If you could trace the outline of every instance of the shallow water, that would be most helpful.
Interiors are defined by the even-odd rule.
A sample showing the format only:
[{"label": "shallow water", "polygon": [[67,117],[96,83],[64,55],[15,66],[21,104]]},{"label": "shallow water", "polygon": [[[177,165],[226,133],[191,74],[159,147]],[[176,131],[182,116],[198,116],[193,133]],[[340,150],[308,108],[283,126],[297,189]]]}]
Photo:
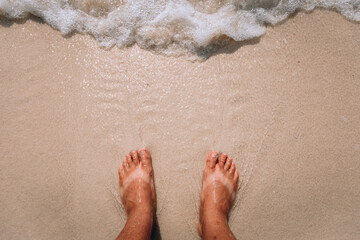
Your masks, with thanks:
[{"label": "shallow water", "polygon": [[54,28],[59,30],[65,35],[75,31],[90,34],[95,37],[99,45],[108,48],[113,46],[124,47],[136,44],[144,49],[170,55],[186,55],[190,57],[208,57],[213,52],[229,44],[232,40],[241,41],[258,37],[265,33],[265,24],[274,25],[284,20],[297,10],[310,11],[317,7],[336,11],[353,21],[360,21],[360,0],[189,0],[133,0],[129,1],[121,0],[0,0],[0,14],[13,18],[23,18],[30,14],[40,17]]}]

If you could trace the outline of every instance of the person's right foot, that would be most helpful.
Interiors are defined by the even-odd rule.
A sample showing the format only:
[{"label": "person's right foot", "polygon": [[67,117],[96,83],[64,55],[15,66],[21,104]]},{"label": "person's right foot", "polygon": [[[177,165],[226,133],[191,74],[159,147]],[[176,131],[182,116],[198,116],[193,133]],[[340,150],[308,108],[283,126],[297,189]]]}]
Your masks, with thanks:
[{"label": "person's right foot", "polygon": [[204,220],[209,217],[213,219],[216,216],[222,216],[227,217],[235,198],[238,185],[239,174],[235,167],[235,165],[232,160],[226,153],[222,153],[219,160],[217,151],[213,151],[207,156],[206,165],[203,175],[203,184],[200,203],[200,217],[198,227],[199,233],[201,237],[203,233]]}]

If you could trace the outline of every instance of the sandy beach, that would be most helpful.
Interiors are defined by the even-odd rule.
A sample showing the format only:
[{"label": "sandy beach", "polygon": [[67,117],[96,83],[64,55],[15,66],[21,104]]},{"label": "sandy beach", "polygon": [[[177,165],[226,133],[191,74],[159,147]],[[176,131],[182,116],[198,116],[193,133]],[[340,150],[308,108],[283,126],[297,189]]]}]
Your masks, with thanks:
[{"label": "sandy beach", "polygon": [[109,50],[99,48],[93,38],[87,35],[75,34],[65,37],[45,23],[32,19],[14,22],[4,19],[0,20],[0,190],[0,239],[115,239],[125,223],[126,217],[119,196],[117,169],[126,153],[134,149],[148,148],[152,154],[158,205],[157,215],[161,239],[168,240],[198,239],[197,226],[202,173],[207,155],[211,150],[230,153],[240,173],[240,189],[230,216],[230,227],[238,239],[360,239],[360,25],[347,20],[338,13],[318,10],[309,14],[301,12],[276,27],[268,27],[266,34],[259,39],[218,52],[205,61],[192,62],[183,57],[171,57],[159,55],[140,49],[137,45],[124,49],[113,48]]}]

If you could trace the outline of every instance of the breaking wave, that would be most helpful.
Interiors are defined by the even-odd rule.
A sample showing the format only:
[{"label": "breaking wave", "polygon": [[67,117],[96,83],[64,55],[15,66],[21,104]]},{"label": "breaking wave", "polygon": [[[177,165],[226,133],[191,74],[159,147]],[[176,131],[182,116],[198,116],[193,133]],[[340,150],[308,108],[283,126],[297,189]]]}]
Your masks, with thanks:
[{"label": "breaking wave", "polygon": [[65,35],[74,31],[91,34],[97,41],[100,46],[108,48],[116,45],[120,47],[130,46],[136,43],[142,48],[170,55],[180,55],[184,54],[205,57],[215,50],[233,41],[242,41],[255,38],[264,34],[266,24],[274,25],[284,20],[297,10],[310,11],[317,7],[337,11],[350,20],[360,22],[360,0],[0,0],[0,14],[8,18],[17,19],[25,18],[29,15],[34,15],[41,18],[47,23]]}]

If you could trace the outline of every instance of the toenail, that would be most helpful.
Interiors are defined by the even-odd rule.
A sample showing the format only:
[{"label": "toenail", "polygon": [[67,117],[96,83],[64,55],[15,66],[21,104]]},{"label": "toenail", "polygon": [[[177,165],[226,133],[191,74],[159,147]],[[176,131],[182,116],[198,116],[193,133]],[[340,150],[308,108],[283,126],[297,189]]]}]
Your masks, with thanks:
[{"label": "toenail", "polygon": [[144,150],[142,150],[141,149],[140,154],[144,154],[142,155],[146,154],[146,151]]},{"label": "toenail", "polygon": [[213,157],[217,157],[217,153],[212,153],[211,157],[212,156]]}]

